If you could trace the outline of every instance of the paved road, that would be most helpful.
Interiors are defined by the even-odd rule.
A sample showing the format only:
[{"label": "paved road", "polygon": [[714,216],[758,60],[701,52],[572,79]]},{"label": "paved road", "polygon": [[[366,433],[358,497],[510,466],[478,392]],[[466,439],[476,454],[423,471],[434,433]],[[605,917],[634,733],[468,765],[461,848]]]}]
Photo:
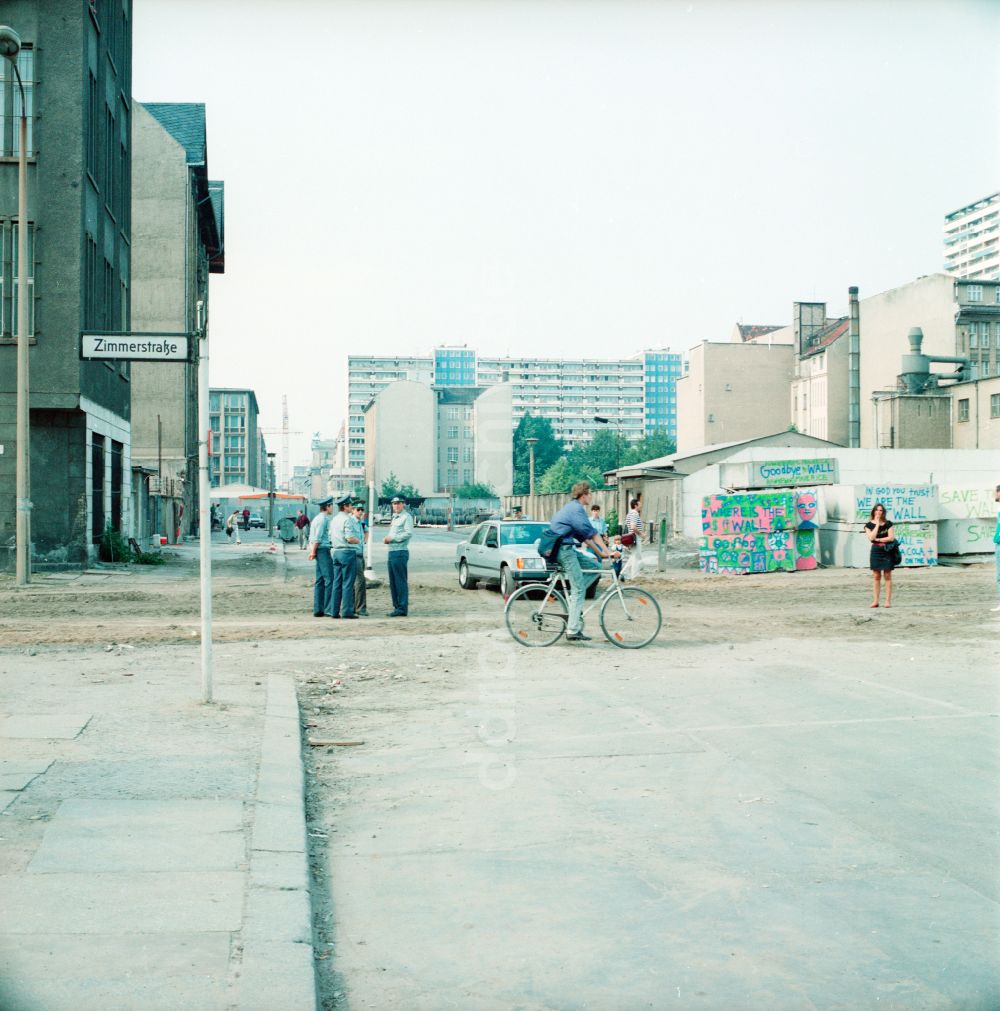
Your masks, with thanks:
[{"label": "paved road", "polygon": [[317,733],[364,739],[365,746],[335,751],[318,769],[319,806],[312,827],[329,840],[321,863],[329,886],[323,910],[336,924],[323,972],[333,972],[334,1007],[515,1008],[893,1009],[1000,1008],[998,852],[997,646],[993,637],[910,646],[890,639],[875,654],[869,643],[822,640],[788,626],[770,640],[729,645],[664,642],[635,655],[602,644],[521,651],[500,632],[412,640],[406,645],[419,665],[343,645],[346,687]]}]

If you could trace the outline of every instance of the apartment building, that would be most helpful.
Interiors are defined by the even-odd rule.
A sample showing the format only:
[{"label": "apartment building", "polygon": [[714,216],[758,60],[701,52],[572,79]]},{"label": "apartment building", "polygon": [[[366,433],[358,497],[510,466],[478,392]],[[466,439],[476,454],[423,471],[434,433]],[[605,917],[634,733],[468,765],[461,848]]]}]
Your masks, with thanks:
[{"label": "apartment building", "polygon": [[513,437],[511,384],[502,383],[491,387],[453,387],[434,388],[422,383],[399,381],[379,392],[365,408],[366,448],[365,483],[373,482],[379,487],[391,474],[402,484],[412,485],[422,496],[451,492],[463,485],[479,483],[491,484],[498,495],[510,494],[513,487]]},{"label": "apartment building", "polygon": [[[132,277],[132,327],[139,332],[195,332],[199,325],[209,325],[209,275],[224,272],[223,214],[224,184],[208,179],[205,105],[198,103],[135,103],[133,107]],[[164,530],[170,538],[192,533],[197,523],[198,495],[198,424],[197,409],[198,343],[192,340],[194,350],[189,362],[133,362],[131,372],[132,463],[155,473],[151,520],[155,530]]]},{"label": "apartment building", "polygon": [[33,555],[40,562],[87,563],[107,526],[127,533],[131,522],[130,367],[128,361],[82,361],[79,354],[79,330],[130,330],[131,240],[131,0],[95,4],[69,0],[9,0],[3,4],[3,20],[19,34],[23,45],[17,58],[28,112],[27,163],[28,221],[18,221],[18,177],[20,92],[8,61],[0,60],[0,445],[0,540],[12,543],[15,533],[17,249],[20,228],[25,227],[28,248],[30,392],[30,489]]},{"label": "apartment building", "polygon": [[210,392],[211,457],[210,462],[212,487],[217,487],[235,484],[243,484],[264,489],[268,480],[266,444],[258,424],[259,411],[255,391],[247,389],[212,388]]},{"label": "apartment building", "polygon": [[944,231],[944,270],[961,278],[986,280],[1000,278],[1000,191],[982,198],[945,216]]},{"label": "apartment building", "polygon": [[682,356],[666,350],[649,350],[624,359],[565,359],[522,357],[480,357],[475,350],[464,347],[439,347],[427,356],[403,358],[355,356],[348,357],[347,458],[350,467],[362,467],[365,462],[365,435],[364,408],[381,389],[402,379],[442,389],[470,389],[510,384],[513,426],[527,413],[550,420],[557,435],[569,446],[590,439],[598,426],[593,417],[604,417],[627,438],[636,439],[651,432],[664,430],[672,437],[676,437],[677,416],[676,383],[683,373]]}]

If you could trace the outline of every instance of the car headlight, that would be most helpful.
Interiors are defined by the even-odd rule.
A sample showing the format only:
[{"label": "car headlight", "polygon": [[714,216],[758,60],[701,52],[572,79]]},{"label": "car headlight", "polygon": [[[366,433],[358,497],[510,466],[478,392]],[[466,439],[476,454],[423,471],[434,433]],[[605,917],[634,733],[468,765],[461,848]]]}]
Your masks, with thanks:
[{"label": "car headlight", "polygon": [[516,568],[520,570],[534,570],[539,571],[545,569],[545,561],[540,557],[520,557],[516,559]]}]

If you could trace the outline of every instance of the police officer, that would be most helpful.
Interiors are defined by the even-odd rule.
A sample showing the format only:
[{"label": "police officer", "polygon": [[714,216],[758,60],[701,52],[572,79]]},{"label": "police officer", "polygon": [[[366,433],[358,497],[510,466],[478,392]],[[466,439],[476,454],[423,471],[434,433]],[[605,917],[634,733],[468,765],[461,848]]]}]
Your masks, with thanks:
[{"label": "police officer", "polygon": [[360,527],[350,510],[351,496],[346,495],[336,501],[338,511],[331,521],[330,529],[333,569],[333,575],[329,614],[333,618],[356,619],[354,596],[354,587],[357,555],[356,548],[361,539]]},{"label": "police officer", "polygon": [[409,554],[408,545],[414,531],[414,523],[411,515],[405,509],[406,502],[403,498],[397,496],[390,499],[393,515],[388,535],[383,540],[388,546],[387,564],[393,609],[387,616],[391,617],[404,617],[408,615],[408,562]]},{"label": "police officer", "polygon": [[329,614],[333,577],[330,536],[331,514],[333,503],[332,497],[328,497],[318,503],[319,511],[310,524],[308,559],[316,562],[316,579],[314,585],[314,617],[322,617]]}]

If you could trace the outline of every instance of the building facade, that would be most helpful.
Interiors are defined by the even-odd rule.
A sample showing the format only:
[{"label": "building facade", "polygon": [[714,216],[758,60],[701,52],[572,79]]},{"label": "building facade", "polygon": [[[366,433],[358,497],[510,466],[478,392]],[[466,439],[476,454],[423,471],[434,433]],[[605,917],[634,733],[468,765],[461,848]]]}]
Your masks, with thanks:
[{"label": "building facade", "polygon": [[794,373],[795,357],[792,343],[719,343],[703,342],[689,351],[689,372],[677,382],[679,419],[677,434],[677,452],[686,452],[713,445],[747,440],[782,432],[789,428],[789,391]]},{"label": "building facade", "polygon": [[[132,326],[134,331],[192,333],[209,319],[209,274],[224,272],[222,183],[208,180],[205,105],[182,103],[134,104],[132,128],[133,160],[132,225]],[[197,525],[198,493],[198,341],[191,339],[192,357],[187,363],[134,362],[131,371],[132,462],[154,472],[151,522],[171,539],[191,533]]]},{"label": "building facade", "polygon": [[392,476],[400,484],[410,484],[421,495],[428,496],[436,490],[435,446],[436,406],[434,393],[427,384],[401,379],[389,385],[375,396],[364,408],[365,433],[368,451],[365,456],[364,479],[366,484],[374,483],[378,490]]},{"label": "building facade", "polygon": [[599,426],[594,417],[603,416],[625,437],[633,440],[664,429],[671,438],[676,438],[677,414],[676,383],[683,372],[682,356],[667,350],[648,350],[630,358],[570,360],[520,357],[480,357],[473,349],[442,347],[425,357],[400,358],[348,356],[348,386],[347,451],[349,467],[365,466],[364,407],[374,396],[392,382],[407,380],[446,390],[470,389],[510,384],[513,427],[527,413],[550,420],[557,436],[570,447],[590,439]]},{"label": "building facade", "polygon": [[242,484],[264,489],[268,480],[266,447],[258,425],[258,404],[254,391],[247,389],[213,388],[210,392],[211,453],[210,457],[211,481],[213,487]]},{"label": "building facade", "polygon": [[132,0],[107,0],[86,4],[73,0],[8,0],[2,18],[20,34],[23,46],[17,61],[25,84],[28,119],[28,222],[18,222],[18,133],[20,94],[9,64],[0,60],[0,244],[0,445],[0,542],[9,545],[15,534],[17,238],[22,223],[28,230],[30,373],[30,488],[33,552],[37,561],[86,563],[107,527],[127,533],[131,520],[130,368],[128,362],[82,361],[79,356],[80,329],[120,331],[130,329],[131,267],[131,43]]},{"label": "building facade", "polygon": [[947,214],[944,225],[944,270],[960,278],[977,279],[983,280],[1000,278],[1000,191]]}]

